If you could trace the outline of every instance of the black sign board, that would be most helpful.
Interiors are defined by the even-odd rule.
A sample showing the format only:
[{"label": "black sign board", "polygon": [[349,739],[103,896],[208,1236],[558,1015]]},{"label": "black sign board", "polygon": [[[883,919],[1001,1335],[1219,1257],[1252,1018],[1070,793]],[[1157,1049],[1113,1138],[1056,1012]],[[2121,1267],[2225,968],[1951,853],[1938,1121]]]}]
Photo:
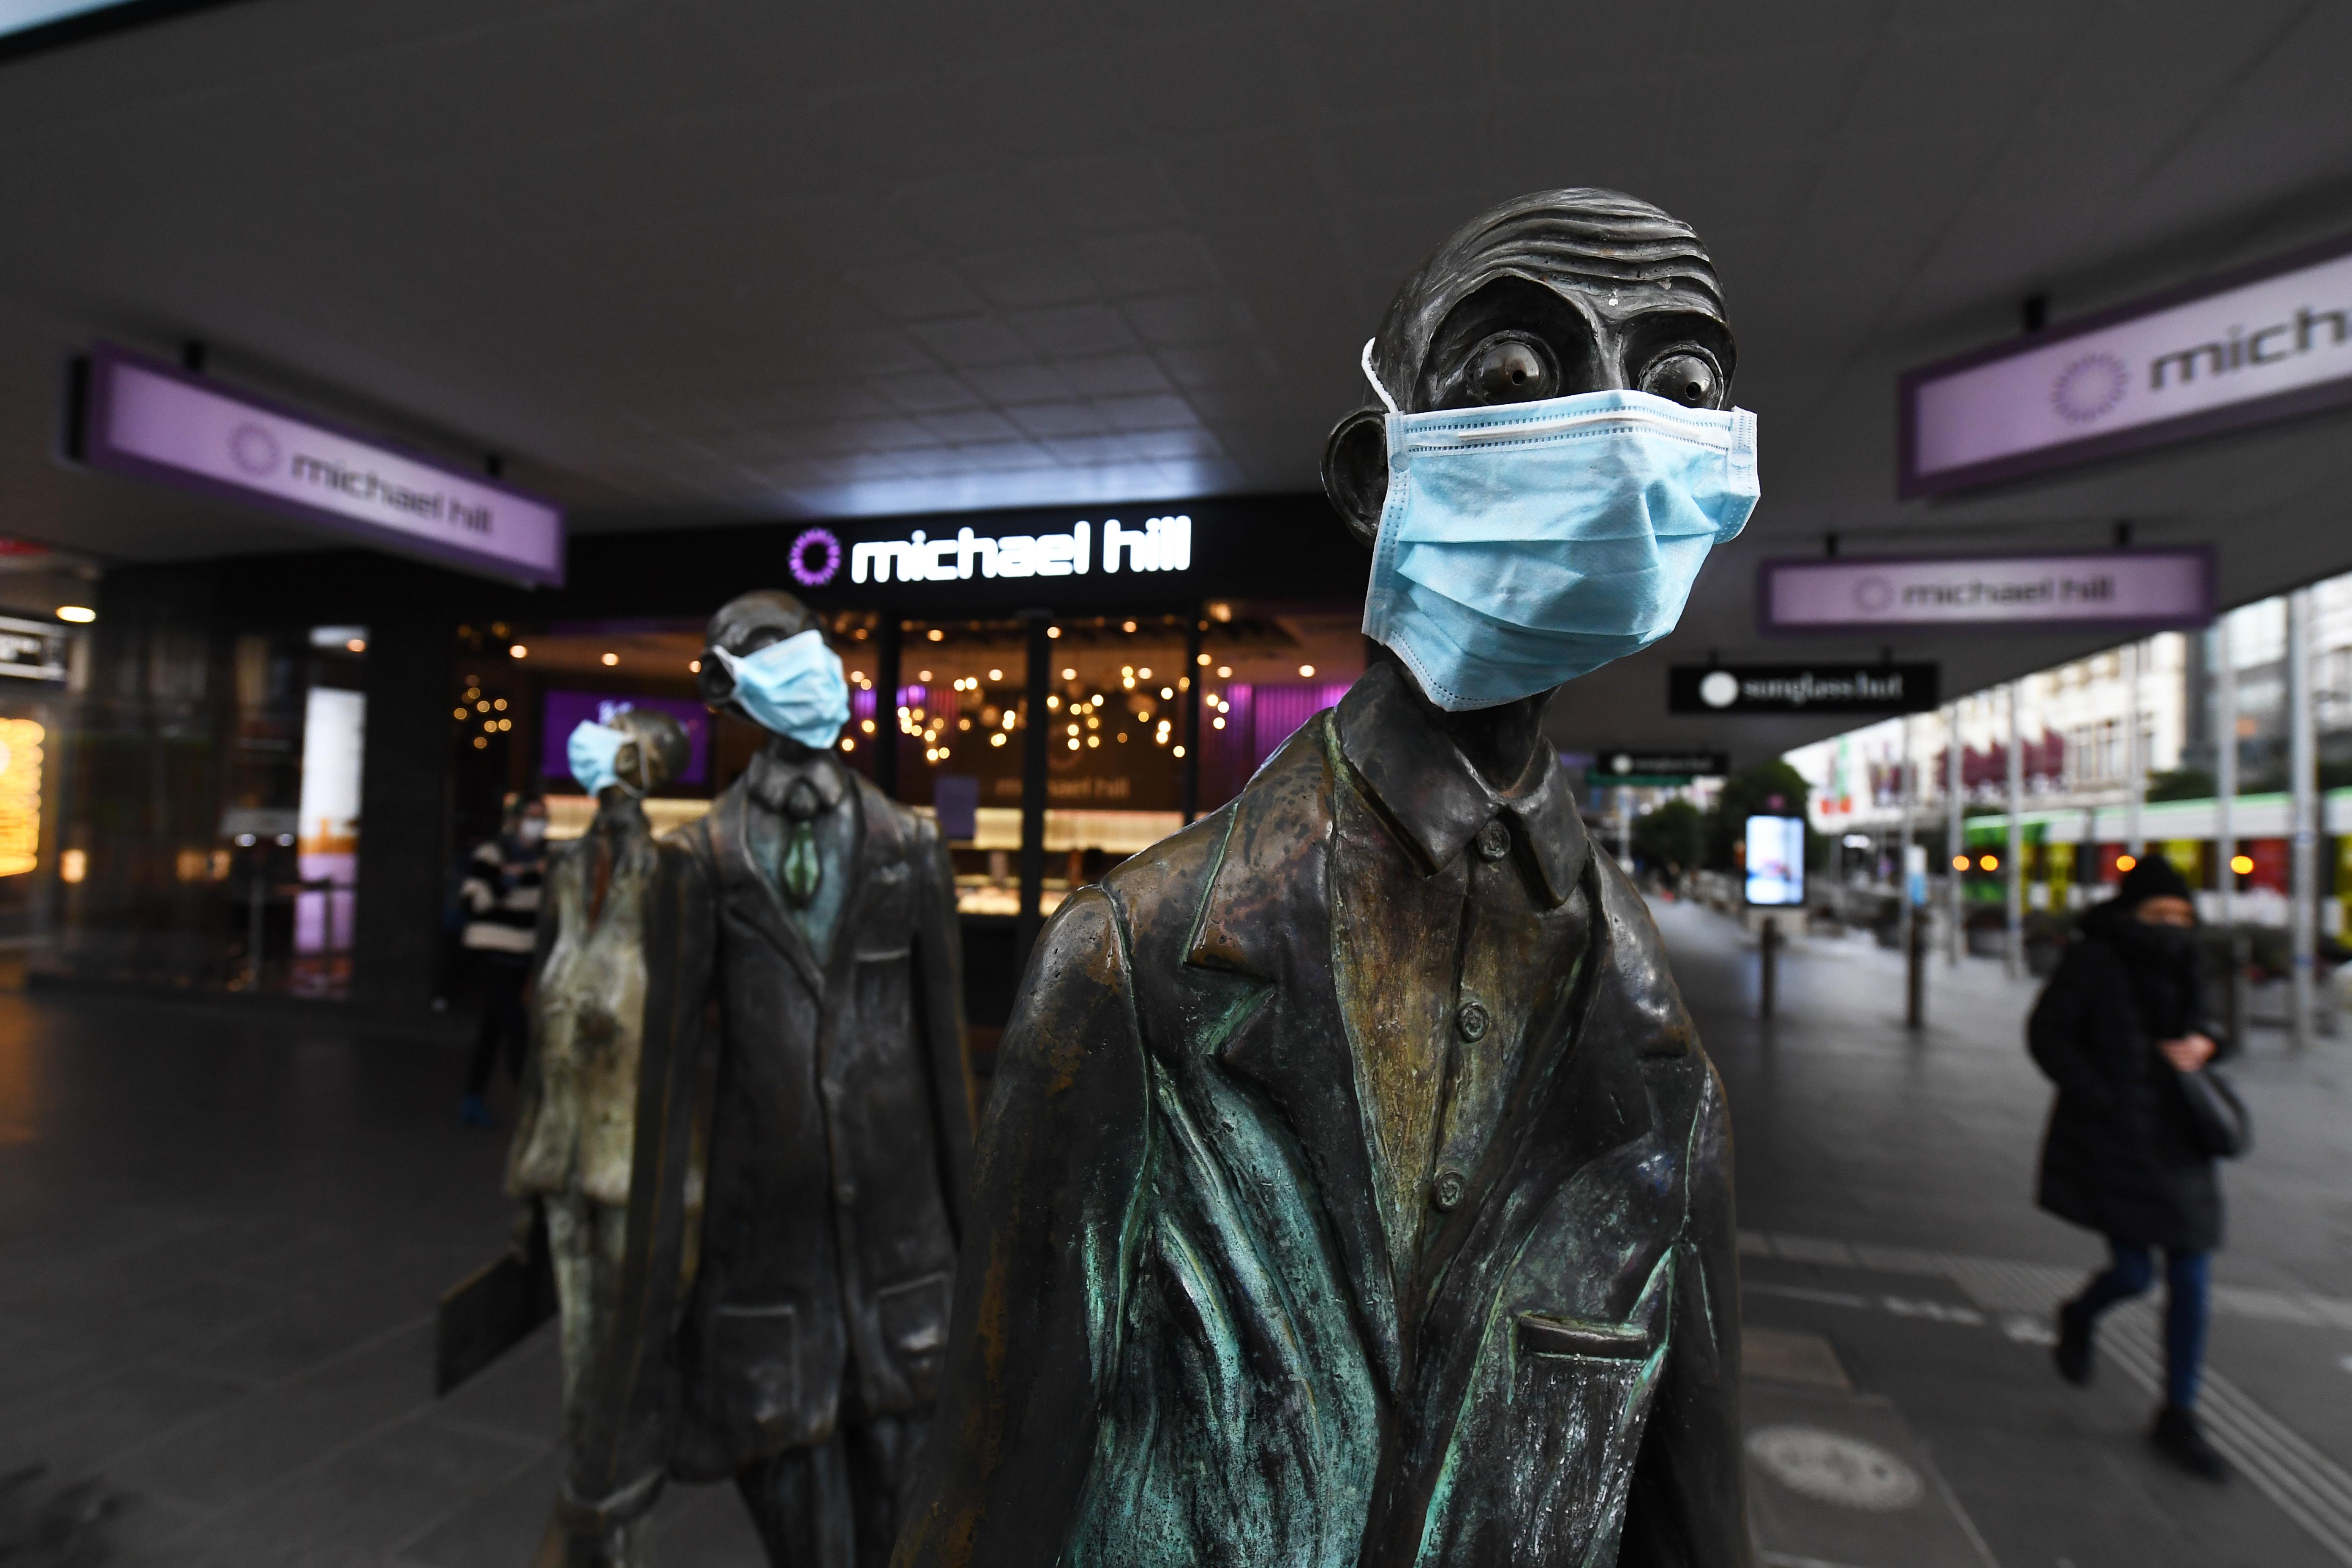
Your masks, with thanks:
[{"label": "black sign board", "polygon": [[1727,754],[1718,752],[1662,752],[1619,750],[1601,750],[1594,754],[1586,773],[1588,785],[1677,785],[1689,783],[1694,777],[1721,777],[1731,772]]},{"label": "black sign board", "polygon": [[1890,715],[1931,710],[1939,704],[1939,667],[1933,663],[1822,663],[1800,664],[1671,667],[1669,679],[1669,711],[1679,714],[1811,714]]},{"label": "black sign board", "polygon": [[67,676],[67,637],[66,630],[54,625],[0,617],[0,676],[47,681],[61,681]]}]

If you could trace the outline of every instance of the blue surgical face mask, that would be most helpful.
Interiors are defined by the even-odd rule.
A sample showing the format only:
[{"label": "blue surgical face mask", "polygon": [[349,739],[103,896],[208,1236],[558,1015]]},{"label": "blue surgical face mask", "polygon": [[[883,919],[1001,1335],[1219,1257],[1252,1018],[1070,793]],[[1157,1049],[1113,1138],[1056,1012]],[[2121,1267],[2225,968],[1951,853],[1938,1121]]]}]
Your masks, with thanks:
[{"label": "blue surgical face mask", "polygon": [[1474,409],[1402,414],[1372,372],[1368,342],[1363,367],[1387,407],[1388,490],[1375,546],[1363,631],[1400,656],[1428,696],[1447,711],[1487,708],[1544,691],[1647,646],[1674,630],[1701,564],[1713,546],[1739,533],[1759,499],[1756,416],[1745,410],[1691,409],[1645,392],[1615,390]]},{"label": "blue surgical face mask", "polygon": [[817,751],[832,746],[850,715],[848,690],[840,659],[825,643],[820,632],[813,628],[740,658],[715,647],[712,651],[735,680],[735,694],[746,713],[763,727]]},{"label": "blue surgical face mask", "polygon": [[567,741],[567,761],[572,774],[590,796],[598,796],[605,786],[618,784],[633,796],[645,794],[641,784],[634,785],[620,776],[617,766],[620,751],[635,738],[596,722],[584,721],[575,727]]}]

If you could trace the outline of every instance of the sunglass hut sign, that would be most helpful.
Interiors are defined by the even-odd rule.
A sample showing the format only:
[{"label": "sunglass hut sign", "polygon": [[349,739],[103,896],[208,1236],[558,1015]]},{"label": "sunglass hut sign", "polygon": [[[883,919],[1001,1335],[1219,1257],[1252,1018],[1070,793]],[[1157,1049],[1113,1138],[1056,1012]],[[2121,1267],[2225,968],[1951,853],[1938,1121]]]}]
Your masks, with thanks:
[{"label": "sunglass hut sign", "polygon": [[1077,521],[1066,533],[984,535],[965,525],[952,534],[933,538],[919,528],[903,539],[861,542],[846,546],[829,528],[811,527],[793,538],[789,557],[793,576],[803,587],[817,588],[835,584],[845,563],[850,583],[950,583],[972,579],[1055,577],[1101,574],[1186,572],[1191,568],[1192,520],[1186,514],[1151,517],[1137,527],[1107,518],[1097,532],[1090,521]]}]

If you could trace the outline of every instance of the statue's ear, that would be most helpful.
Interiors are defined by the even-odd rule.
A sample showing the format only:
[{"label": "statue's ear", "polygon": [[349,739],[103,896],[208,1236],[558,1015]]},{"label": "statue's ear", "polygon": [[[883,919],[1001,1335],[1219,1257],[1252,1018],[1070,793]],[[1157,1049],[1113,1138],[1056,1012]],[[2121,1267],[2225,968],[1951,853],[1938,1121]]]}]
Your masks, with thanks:
[{"label": "statue's ear", "polygon": [[1383,411],[1366,407],[1348,416],[1329,433],[1322,457],[1321,474],[1325,492],[1355,539],[1368,549],[1373,545],[1387,492],[1388,468]]}]

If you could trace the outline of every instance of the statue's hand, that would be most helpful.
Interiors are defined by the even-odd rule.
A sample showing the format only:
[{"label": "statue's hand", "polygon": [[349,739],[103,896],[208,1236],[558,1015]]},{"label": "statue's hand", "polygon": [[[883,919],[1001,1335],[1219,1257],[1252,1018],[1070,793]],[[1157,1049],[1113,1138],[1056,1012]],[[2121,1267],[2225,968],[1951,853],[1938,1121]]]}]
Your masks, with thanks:
[{"label": "statue's hand", "polygon": [[568,1521],[566,1511],[560,1504],[551,1519],[532,1568],[642,1568],[646,1560],[640,1543],[639,1520],[596,1527],[578,1527]]}]

